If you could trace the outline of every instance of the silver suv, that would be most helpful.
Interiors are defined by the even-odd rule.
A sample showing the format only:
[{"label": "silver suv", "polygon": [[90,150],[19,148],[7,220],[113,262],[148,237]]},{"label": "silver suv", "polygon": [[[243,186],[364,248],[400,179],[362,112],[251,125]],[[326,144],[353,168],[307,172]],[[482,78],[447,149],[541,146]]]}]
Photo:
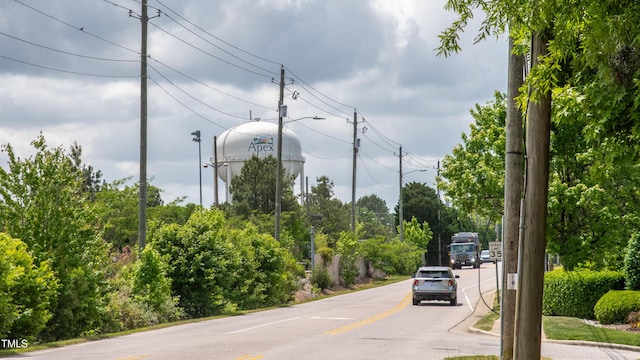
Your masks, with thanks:
[{"label": "silver suv", "polygon": [[439,266],[428,266],[419,268],[413,277],[412,290],[413,305],[419,305],[422,300],[432,300],[449,301],[451,306],[457,305],[457,280],[460,275],[454,275],[451,268]]}]

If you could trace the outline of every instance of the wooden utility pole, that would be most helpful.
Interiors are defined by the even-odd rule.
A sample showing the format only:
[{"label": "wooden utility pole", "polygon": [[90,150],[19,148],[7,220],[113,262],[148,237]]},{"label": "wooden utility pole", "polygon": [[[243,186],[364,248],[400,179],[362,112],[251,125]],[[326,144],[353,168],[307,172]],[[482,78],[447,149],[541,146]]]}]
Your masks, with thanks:
[{"label": "wooden utility pole", "polygon": [[517,272],[518,262],[519,234],[520,200],[522,195],[523,179],[522,159],[523,144],[522,113],[516,104],[515,100],[524,81],[524,56],[513,54],[513,38],[509,37],[509,43],[506,132],[505,184],[504,197],[504,214],[503,229],[504,233],[502,246],[503,264],[502,290],[501,297],[501,360],[513,360],[516,291],[511,281]]},{"label": "wooden utility pole", "polygon": [[402,150],[402,145],[399,148],[399,192],[398,213],[399,227],[398,229],[400,242],[404,241],[403,217],[403,181],[402,158],[403,155]]},{"label": "wooden utility pole", "polygon": [[351,229],[355,234],[356,226],[356,171],[357,169],[356,164],[357,158],[357,154],[359,147],[357,136],[357,123],[358,125],[357,116],[357,112],[354,108],[353,123],[353,158],[352,181],[352,193],[351,216]]},{"label": "wooden utility pole", "polygon": [[213,159],[214,171],[214,206],[219,209],[219,201],[218,180],[218,166],[217,145],[217,136],[214,136],[213,147],[214,161]]},{"label": "wooden utility pole", "polygon": [[275,227],[274,236],[276,240],[280,241],[280,227],[282,192],[282,150],[283,114],[284,110],[283,106],[284,96],[284,80],[285,70],[283,64],[281,68],[279,88],[280,87],[279,95],[278,110],[279,114],[278,119],[277,151],[276,181],[275,208]]},{"label": "wooden utility pole", "polygon": [[[514,359],[521,360],[539,360],[541,352],[542,299],[545,263],[547,206],[549,167],[550,125],[551,109],[551,95],[549,89],[538,89],[533,89],[534,100],[529,103],[526,130],[526,150],[527,156],[525,194],[525,225],[520,267],[518,273],[514,346]],[[548,53],[546,37],[534,31],[532,45],[532,68],[537,67],[542,57]]]},{"label": "wooden utility pole", "polygon": [[140,19],[141,23],[141,76],[140,81],[141,85],[140,116],[140,160],[139,169],[140,173],[139,184],[139,213],[138,236],[139,251],[142,251],[146,242],[146,218],[147,196],[147,140],[147,24],[148,20],[147,9],[147,0],[142,0],[141,5],[142,6]]}]

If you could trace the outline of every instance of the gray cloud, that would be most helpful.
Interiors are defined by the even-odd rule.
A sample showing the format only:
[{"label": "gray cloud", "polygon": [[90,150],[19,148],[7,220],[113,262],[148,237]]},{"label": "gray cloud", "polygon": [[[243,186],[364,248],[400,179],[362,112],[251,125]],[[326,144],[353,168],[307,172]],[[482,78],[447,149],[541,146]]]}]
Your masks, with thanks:
[{"label": "gray cloud", "polygon": [[[392,209],[398,194],[398,149],[401,144],[409,152],[404,161],[405,171],[429,167],[427,172],[413,172],[408,180],[433,183],[437,159],[450,152],[472,120],[468,109],[492,99],[494,90],[505,90],[506,42],[500,39],[471,46],[472,33],[462,35],[463,52],[448,58],[436,57],[437,33],[448,26],[453,16],[442,10],[445,1],[343,1],[337,0],[207,1],[149,0],[149,15],[154,16],[156,8],[162,9],[162,15],[149,21],[149,119],[148,172],[153,184],[163,189],[167,202],[178,196],[188,196],[188,202],[198,202],[197,146],[189,132],[202,130],[202,159],[209,160],[214,136],[255,116],[271,122],[277,115],[278,88],[271,78],[278,79],[281,63],[287,68],[286,102],[291,118],[323,116],[326,121],[303,120],[286,125],[299,135],[307,161],[305,173],[314,185],[316,176],[327,175],[336,183],[336,194],[344,201],[351,201],[352,140],[354,107],[358,110],[361,151],[358,158],[358,197],[376,192]],[[101,170],[108,181],[128,177],[138,180],[139,142],[139,63],[91,59],[86,56],[116,60],[139,60],[140,20],[128,16],[128,8],[139,14],[140,3],[128,0],[93,1],[61,0],[55,2],[23,1],[0,3],[0,89],[0,144],[11,143],[22,157],[30,155],[29,144],[41,130],[51,145],[69,147],[74,140],[84,147],[84,161]],[[212,203],[212,171],[203,168],[203,194],[206,205]],[[79,75],[70,72],[97,75],[133,75],[129,78]],[[171,11],[207,31],[197,29]],[[5,156],[0,154],[0,164],[5,165]]]}]

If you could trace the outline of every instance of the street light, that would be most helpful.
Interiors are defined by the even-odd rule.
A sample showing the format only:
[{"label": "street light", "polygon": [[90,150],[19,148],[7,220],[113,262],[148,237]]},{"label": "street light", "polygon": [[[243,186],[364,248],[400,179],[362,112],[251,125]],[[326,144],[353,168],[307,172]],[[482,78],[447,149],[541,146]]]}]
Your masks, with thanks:
[{"label": "street light", "polygon": [[[403,218],[403,174],[401,165],[400,164],[400,168],[399,187],[400,185],[399,194],[399,229],[400,239],[401,243],[404,239]],[[406,173],[405,174],[409,174],[415,172],[424,172],[428,170],[424,169],[416,169],[418,170],[413,170]]]},{"label": "street light", "polygon": [[[199,159],[198,163],[200,164],[202,163],[201,158],[201,136],[200,138],[201,133],[199,129],[195,131],[190,134],[194,136],[193,141],[198,143],[199,155]],[[200,207],[202,207],[202,175],[201,166],[199,166],[199,193]]]},{"label": "street light", "polygon": [[[280,241],[280,224],[281,212],[282,190],[281,176],[282,168],[282,141],[283,121],[283,117],[287,116],[287,105],[279,105],[278,130],[277,159],[276,178],[275,210],[275,227],[274,236],[276,240]],[[325,119],[315,116],[313,117],[303,117],[287,121],[287,123],[305,119],[309,119],[320,120]]]}]

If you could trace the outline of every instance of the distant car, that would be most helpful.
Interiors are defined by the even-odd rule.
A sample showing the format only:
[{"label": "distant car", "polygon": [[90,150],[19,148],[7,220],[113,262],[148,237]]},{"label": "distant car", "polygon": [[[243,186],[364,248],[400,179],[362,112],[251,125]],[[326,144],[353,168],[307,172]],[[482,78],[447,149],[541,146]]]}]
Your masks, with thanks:
[{"label": "distant car", "polygon": [[490,251],[488,250],[482,250],[480,255],[480,259],[481,263],[492,262],[493,262],[490,257]]},{"label": "distant car", "polygon": [[454,275],[452,269],[448,267],[436,266],[419,267],[414,277],[412,288],[412,293],[413,305],[419,305],[424,300],[428,300],[449,301],[451,306],[457,305],[457,280],[460,275]]}]

